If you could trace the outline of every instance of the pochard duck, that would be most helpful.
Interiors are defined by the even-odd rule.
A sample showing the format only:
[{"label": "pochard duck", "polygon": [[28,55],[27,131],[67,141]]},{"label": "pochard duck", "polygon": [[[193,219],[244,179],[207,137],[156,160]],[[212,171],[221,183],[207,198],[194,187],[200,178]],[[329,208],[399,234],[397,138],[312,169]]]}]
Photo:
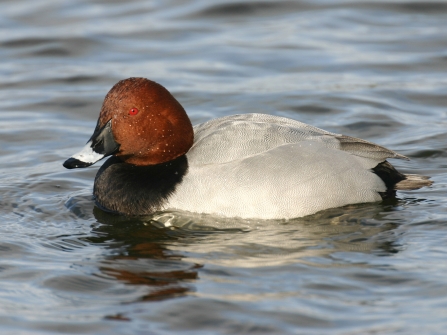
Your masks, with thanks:
[{"label": "pochard duck", "polygon": [[330,132],[291,119],[263,114],[249,114],[233,115],[215,119],[193,127],[183,107],[162,85],[144,78],[129,78],[116,83],[105,97],[94,133],[84,148],[63,163],[66,168],[82,168],[90,166],[105,157],[111,156],[98,171],[94,183],[94,195],[97,206],[107,211],[128,215],[149,215],[159,211],[174,209],[232,217],[267,219],[284,219],[306,216],[322,210],[356,203],[375,202],[395,195],[396,189],[415,189],[432,184],[425,176],[400,174],[386,159],[390,158],[409,159],[404,156],[376,144],[360,139]]}]

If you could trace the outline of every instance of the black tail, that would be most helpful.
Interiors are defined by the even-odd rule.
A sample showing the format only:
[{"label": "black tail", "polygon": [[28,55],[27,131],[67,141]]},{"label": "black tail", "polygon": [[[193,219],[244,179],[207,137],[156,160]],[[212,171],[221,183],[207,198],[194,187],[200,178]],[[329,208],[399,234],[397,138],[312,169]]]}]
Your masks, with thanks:
[{"label": "black tail", "polygon": [[386,192],[379,192],[383,199],[394,197],[396,193],[396,190],[413,190],[418,189],[422,187],[429,186],[433,184],[433,182],[429,180],[429,177],[420,175],[410,174],[406,175],[398,172],[389,162],[385,161],[378,164],[376,167],[372,169],[384,182],[387,188]]}]

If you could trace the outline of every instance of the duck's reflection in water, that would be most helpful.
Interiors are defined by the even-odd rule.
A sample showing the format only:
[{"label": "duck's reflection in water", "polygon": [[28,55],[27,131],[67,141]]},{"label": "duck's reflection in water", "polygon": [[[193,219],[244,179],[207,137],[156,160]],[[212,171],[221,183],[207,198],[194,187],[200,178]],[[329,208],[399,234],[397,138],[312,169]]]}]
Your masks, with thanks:
[{"label": "duck's reflection in water", "polygon": [[[199,272],[212,268],[226,274],[237,268],[261,268],[265,269],[275,267],[279,270],[292,264],[300,264],[304,266],[332,267],[347,266],[351,263],[339,259],[349,254],[369,254],[388,255],[396,253],[400,250],[394,231],[399,225],[400,218],[397,203],[356,205],[329,210],[304,218],[287,221],[263,221],[217,218],[206,215],[176,212],[166,212],[148,217],[132,218],[108,214],[95,207],[94,214],[100,225],[93,229],[94,237],[88,238],[91,243],[103,245],[109,255],[98,264],[101,273],[130,285],[141,286],[144,290],[144,295],[139,289],[134,301],[142,300],[147,301],[172,298],[185,295],[195,291],[195,283],[199,278]],[[205,264],[206,268],[199,271]]]},{"label": "duck's reflection in water", "polygon": [[184,256],[168,249],[166,245],[181,238],[182,232],[171,228],[158,228],[149,221],[110,214],[95,208],[94,213],[96,219],[101,225],[93,229],[94,237],[88,238],[89,242],[97,245],[102,244],[112,254],[98,264],[100,272],[107,276],[115,278],[120,281],[130,285],[141,285],[150,288],[149,292],[135,298],[144,301],[160,300],[184,295],[195,289],[192,283],[198,278],[197,270],[201,265],[182,260]]}]

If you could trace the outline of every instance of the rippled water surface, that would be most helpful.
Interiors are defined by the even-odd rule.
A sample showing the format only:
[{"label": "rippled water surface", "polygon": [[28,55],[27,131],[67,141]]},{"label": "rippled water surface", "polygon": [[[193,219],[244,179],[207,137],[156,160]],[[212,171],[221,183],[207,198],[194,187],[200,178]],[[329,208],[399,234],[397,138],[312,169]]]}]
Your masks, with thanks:
[{"label": "rippled water surface", "polygon": [[[249,1],[179,1],[49,1],[13,0],[0,3],[0,215],[0,334],[9,334],[405,334],[444,334],[447,327],[447,173],[447,1]],[[81,170],[64,170],[62,162],[82,147],[91,134],[104,96],[117,80],[132,76],[145,76],[166,86],[183,104],[194,124],[216,117],[238,113],[259,112],[289,117],[335,132],[363,138],[388,147],[410,157],[412,161],[392,161],[401,172],[430,175],[434,186],[411,192],[399,192],[397,200],[332,209],[306,218],[284,221],[235,220],[172,212],[136,220],[113,216],[94,207],[91,194],[97,166]]]}]

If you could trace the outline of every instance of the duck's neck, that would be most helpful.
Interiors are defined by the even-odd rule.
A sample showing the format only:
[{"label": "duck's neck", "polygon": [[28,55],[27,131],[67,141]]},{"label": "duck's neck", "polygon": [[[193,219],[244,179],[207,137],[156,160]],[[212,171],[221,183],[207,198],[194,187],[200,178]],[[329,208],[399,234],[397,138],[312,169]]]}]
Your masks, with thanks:
[{"label": "duck's neck", "polygon": [[94,188],[94,193],[95,199],[100,208],[109,211],[127,215],[149,215],[163,208],[170,196],[174,193],[176,188],[181,182],[188,169],[188,164],[186,155],[182,155],[174,160],[156,165],[144,166],[138,166],[126,163],[114,156],[108,159],[98,171],[95,179]]}]

